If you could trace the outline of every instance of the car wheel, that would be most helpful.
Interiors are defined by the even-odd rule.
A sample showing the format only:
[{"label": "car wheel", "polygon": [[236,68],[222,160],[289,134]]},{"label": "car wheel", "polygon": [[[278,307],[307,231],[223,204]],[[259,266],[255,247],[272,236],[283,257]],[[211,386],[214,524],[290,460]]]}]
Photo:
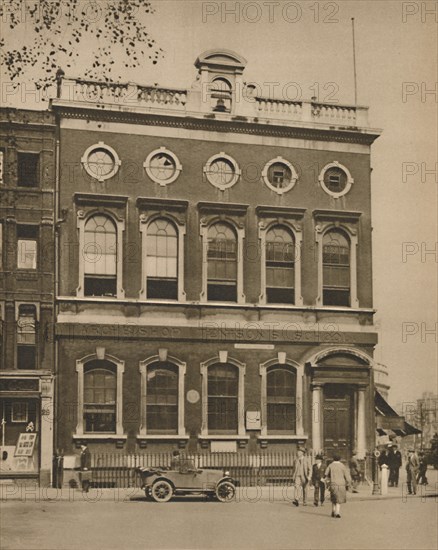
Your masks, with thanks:
[{"label": "car wheel", "polygon": [[159,480],[154,483],[151,490],[151,494],[153,499],[157,502],[168,502],[172,498],[173,494],[173,487],[168,481],[164,480]]},{"label": "car wheel", "polygon": [[146,489],[145,487],[145,495],[147,499],[151,499],[152,497],[151,487],[147,487]]},{"label": "car wheel", "polygon": [[219,501],[224,502],[229,502],[234,499],[236,490],[234,484],[228,481],[223,481],[217,485],[216,491],[216,495]]}]

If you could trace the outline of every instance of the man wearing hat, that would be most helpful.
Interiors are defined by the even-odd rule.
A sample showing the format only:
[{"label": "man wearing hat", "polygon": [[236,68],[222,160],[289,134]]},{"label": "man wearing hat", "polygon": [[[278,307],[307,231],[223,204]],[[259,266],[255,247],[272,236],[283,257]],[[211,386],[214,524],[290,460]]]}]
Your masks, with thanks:
[{"label": "man wearing hat", "polygon": [[388,454],[387,458],[389,470],[389,486],[394,487],[398,487],[399,477],[399,471],[402,464],[402,459],[400,451],[399,452],[396,445],[391,443],[388,447]]},{"label": "man wearing hat", "polygon": [[414,449],[409,449],[408,453],[408,457],[406,466],[408,491],[409,494],[416,494],[417,484],[417,477],[419,469],[419,460],[417,455]]},{"label": "man wearing hat", "polygon": [[312,473],[311,482],[314,487],[314,506],[318,506],[319,502],[321,507],[324,505],[325,495],[325,491],[326,487],[324,479],[325,470],[325,466],[323,462],[323,458],[322,454],[317,454],[315,458],[316,462],[312,468]]},{"label": "man wearing hat", "polygon": [[299,448],[297,452],[297,457],[294,463],[294,470],[292,480],[295,486],[295,498],[292,503],[296,506],[299,506],[300,493],[302,492],[303,506],[306,506],[307,494],[307,485],[311,478],[311,467],[308,459],[305,455],[305,449]]}]

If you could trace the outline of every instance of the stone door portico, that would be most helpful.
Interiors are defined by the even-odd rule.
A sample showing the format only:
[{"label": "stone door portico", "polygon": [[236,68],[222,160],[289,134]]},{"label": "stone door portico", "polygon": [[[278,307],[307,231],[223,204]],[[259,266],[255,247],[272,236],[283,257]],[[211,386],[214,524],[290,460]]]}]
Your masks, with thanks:
[{"label": "stone door portico", "polygon": [[315,451],[323,451],[328,457],[338,452],[343,459],[348,459],[355,449],[359,458],[364,458],[374,432],[374,425],[367,396],[371,387],[371,359],[362,352],[348,349],[334,349],[321,352],[309,363],[312,368],[312,379],[311,383],[312,399],[312,446]]}]

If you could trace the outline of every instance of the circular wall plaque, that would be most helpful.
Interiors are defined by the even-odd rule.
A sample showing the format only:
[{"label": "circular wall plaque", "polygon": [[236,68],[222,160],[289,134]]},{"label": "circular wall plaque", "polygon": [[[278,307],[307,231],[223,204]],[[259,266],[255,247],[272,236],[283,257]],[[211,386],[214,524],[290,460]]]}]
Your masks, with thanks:
[{"label": "circular wall plaque", "polygon": [[198,391],[192,389],[187,392],[187,400],[188,402],[193,404],[198,402],[200,398],[200,395]]}]

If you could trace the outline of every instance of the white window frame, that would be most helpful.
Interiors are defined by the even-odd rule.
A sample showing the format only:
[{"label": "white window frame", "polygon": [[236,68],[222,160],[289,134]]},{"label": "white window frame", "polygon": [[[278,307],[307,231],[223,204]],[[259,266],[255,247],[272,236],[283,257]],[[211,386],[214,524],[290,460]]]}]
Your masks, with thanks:
[{"label": "white window frame", "polygon": [[[77,383],[77,420],[76,431],[72,438],[79,439],[126,439],[127,437],[123,430],[123,376],[125,369],[125,362],[105,353],[105,348],[97,348],[95,354],[92,354],[76,361]],[[84,421],[83,417],[84,411],[84,370],[87,363],[94,360],[102,360],[106,360],[114,364],[116,368],[116,429],[115,433],[106,432],[104,433],[84,433]]]},{"label": "white window frame", "polygon": [[[177,302],[185,302],[186,300],[184,273],[184,245],[186,230],[186,224],[180,220],[169,214],[159,214],[155,213],[149,216],[145,214],[141,214],[139,220],[139,228],[141,235],[141,248],[142,258],[141,262],[142,278],[142,284],[139,293],[139,298],[144,300],[148,299],[147,294],[147,246],[148,228],[149,224],[158,219],[165,219],[174,225],[177,232],[178,244],[177,272],[178,297]],[[159,300],[154,298],[153,300]]]},{"label": "white window frame", "polygon": [[[102,182],[115,176],[119,169],[121,162],[115,150],[111,147],[107,145],[103,142],[99,142],[96,144],[94,144],[88,147],[81,158],[81,162],[84,169],[90,177],[100,182]],[[90,170],[88,166],[88,159],[91,153],[97,149],[103,149],[107,151],[114,159],[114,166],[111,172],[105,175],[97,175]]]},{"label": "white window frame", "polygon": [[[301,439],[305,438],[303,424],[303,393],[304,365],[298,363],[287,357],[285,352],[278,352],[278,356],[259,364],[259,371],[261,378],[261,433],[259,438],[268,439]],[[296,419],[295,434],[269,434],[267,426],[267,372],[269,368],[276,365],[284,367],[288,367],[295,370],[296,374]]]},{"label": "white window frame", "polygon": [[[319,182],[322,188],[326,193],[334,198],[339,198],[347,194],[350,190],[354,182],[354,180],[348,168],[336,161],[335,161],[324,166],[320,173],[319,178]],[[335,193],[328,188],[325,183],[324,180],[325,173],[332,168],[337,168],[346,173],[347,179],[346,185],[344,189],[339,193]]]},{"label": "white window frame", "polygon": [[[28,402],[22,401],[14,401],[16,402],[12,402],[11,411],[11,423],[28,423],[29,413],[28,406]],[[25,413],[25,420],[16,420],[14,416],[14,406],[17,405],[24,405]]]},{"label": "white window frame", "polygon": [[[329,221],[325,222],[321,221],[315,226],[315,234],[318,251],[318,295],[316,301],[316,306],[323,307],[350,309],[359,307],[359,302],[357,294],[357,251],[358,241],[357,230],[349,224]],[[323,239],[325,234],[331,230],[340,230],[345,232],[350,240],[350,307],[342,306],[324,306],[323,301]]]},{"label": "white window frame", "polygon": [[[85,264],[83,254],[85,244],[85,226],[88,220],[95,215],[102,215],[107,216],[112,220],[116,227],[117,248],[116,267],[116,298],[99,296],[98,299],[122,299],[126,296],[123,287],[123,233],[125,229],[125,221],[104,209],[98,210],[94,209],[87,212],[83,210],[78,210],[77,215],[77,224],[79,244],[79,255],[78,259],[79,265],[79,285],[76,290],[77,297],[85,298],[84,291]],[[86,297],[91,299],[94,297]]]},{"label": "white window frame", "polygon": [[[210,304],[223,302],[207,301],[208,273],[208,232],[210,227],[216,223],[227,223],[233,228],[237,236],[237,300],[235,303],[241,304],[245,303],[246,299],[243,289],[243,242],[245,238],[245,229],[243,223],[238,223],[227,216],[216,216],[212,218],[201,218],[200,233],[202,244],[202,288],[200,297],[201,301]],[[233,302],[225,302],[228,304]]]},{"label": "white window frame", "polygon": [[[289,191],[294,187],[298,180],[298,175],[294,167],[290,162],[279,156],[267,162],[262,172],[262,177],[266,186],[277,194],[281,195]],[[272,165],[278,163],[283,164],[290,169],[291,173],[291,181],[287,187],[282,188],[278,188],[273,185],[269,180],[268,173],[269,169]]]},{"label": "white window frame", "polygon": [[[302,228],[299,224],[284,220],[277,219],[268,221],[263,220],[259,222],[260,255],[261,257],[261,293],[259,297],[259,302],[262,306],[267,304],[266,287],[266,236],[270,229],[276,226],[283,226],[287,228],[292,232],[295,241],[295,245],[294,278],[295,276],[294,289],[295,295],[294,306],[303,306],[301,275],[302,238]],[[280,306],[283,304],[271,304]],[[286,304],[292,306],[292,304]]]},{"label": "white window frame", "polygon": [[[160,147],[159,149],[155,149],[147,156],[143,166],[149,178],[156,183],[164,187],[174,182],[179,176],[182,170],[182,166],[177,156],[171,151],[164,147]],[[168,155],[172,159],[175,164],[175,173],[170,178],[166,180],[162,180],[158,178],[152,173],[150,165],[153,158],[159,154],[164,154]]]},{"label": "white window frame", "polygon": [[[230,188],[236,184],[239,179],[241,175],[241,171],[236,161],[232,157],[222,152],[219,153],[210,157],[203,168],[203,172],[208,182],[214,187],[223,191]],[[227,161],[231,163],[234,169],[234,175],[230,183],[222,185],[214,182],[209,178],[209,174],[211,166],[216,160],[222,160],[222,159]]]},{"label": "white window frame", "polygon": [[[167,355],[167,350],[159,349],[159,355],[155,355],[139,362],[139,370],[141,377],[140,423],[140,429],[136,439],[161,439],[174,440],[187,439],[190,437],[186,434],[185,425],[185,400],[184,391],[185,385],[186,363],[175,357]],[[177,367],[178,373],[178,433],[174,434],[147,434],[147,369],[149,365],[161,361],[166,361]]]},{"label": "white window frame", "polygon": [[[242,439],[249,439],[249,436],[246,435],[244,414],[245,398],[245,384],[246,364],[239,361],[229,356],[227,351],[219,351],[218,356],[211,358],[200,364],[201,382],[202,408],[202,421],[200,438],[209,439],[221,439],[225,440]],[[209,367],[218,364],[229,364],[238,368],[238,429],[237,434],[209,434],[208,429],[208,371]]]}]

